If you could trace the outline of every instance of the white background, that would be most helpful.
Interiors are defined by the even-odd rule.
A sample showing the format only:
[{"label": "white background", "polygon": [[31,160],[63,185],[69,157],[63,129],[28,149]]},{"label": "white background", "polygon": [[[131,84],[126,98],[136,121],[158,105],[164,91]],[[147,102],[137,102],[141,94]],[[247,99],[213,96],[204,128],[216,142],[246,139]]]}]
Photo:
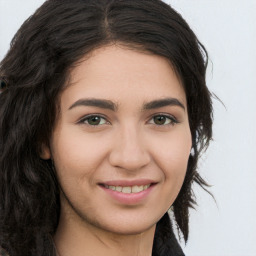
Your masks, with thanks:
[{"label": "white background", "polygon": [[[196,211],[191,210],[190,238],[184,249],[187,256],[256,256],[256,171],[255,167],[256,159],[256,79],[255,75],[256,71],[256,0],[169,0],[168,2],[185,18],[201,41],[206,47],[209,53],[210,60],[208,72],[208,86],[224,103],[225,107],[219,102],[214,100],[215,117],[214,128],[214,139],[207,153],[200,162],[200,171],[202,175],[212,186],[211,191],[215,196],[217,203],[206,193],[196,187],[195,189],[199,205]],[[11,39],[24,20],[39,6],[45,1],[41,0],[0,0],[0,60],[6,54]]]}]

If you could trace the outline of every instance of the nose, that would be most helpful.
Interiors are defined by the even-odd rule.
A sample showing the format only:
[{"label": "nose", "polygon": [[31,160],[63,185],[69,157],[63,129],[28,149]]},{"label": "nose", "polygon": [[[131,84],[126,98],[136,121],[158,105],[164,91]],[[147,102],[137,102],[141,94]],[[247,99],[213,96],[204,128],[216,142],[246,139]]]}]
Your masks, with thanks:
[{"label": "nose", "polygon": [[143,136],[139,134],[138,130],[132,127],[126,127],[115,136],[113,146],[109,156],[109,161],[111,165],[116,167],[121,168],[127,171],[135,171],[140,169],[144,167],[149,164],[151,158],[146,146],[143,142]]}]

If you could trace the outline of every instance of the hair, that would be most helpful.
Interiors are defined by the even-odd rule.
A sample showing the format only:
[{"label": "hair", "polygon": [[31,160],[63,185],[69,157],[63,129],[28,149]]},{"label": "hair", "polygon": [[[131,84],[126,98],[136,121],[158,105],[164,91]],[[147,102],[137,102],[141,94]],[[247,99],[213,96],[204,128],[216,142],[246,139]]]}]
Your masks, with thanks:
[{"label": "hair", "polygon": [[206,149],[212,137],[212,108],[211,95],[206,86],[205,77],[208,58],[207,52],[181,15],[164,2],[157,0],[48,0],[30,17],[25,21],[12,40],[10,49],[0,64],[0,76],[2,77],[0,99],[0,247],[4,248],[11,256],[29,255],[48,256],[56,255],[52,238],[58,225],[60,209],[59,188],[54,169],[50,160],[41,160],[40,153],[42,145],[48,145],[58,113],[60,93],[68,83],[70,71],[81,59],[95,49],[110,44],[121,44],[135,50],[139,50],[162,56],[169,60],[182,82],[186,95],[189,121],[192,138],[192,151],[189,157],[185,179],[181,189],[172,207],[173,219],[166,213],[157,224],[153,247],[153,256],[184,255],[174,234],[172,223],[175,222],[187,242],[189,231],[189,208],[195,206],[196,202],[191,185],[195,182],[205,189],[207,184],[197,171],[197,164],[201,152]]}]

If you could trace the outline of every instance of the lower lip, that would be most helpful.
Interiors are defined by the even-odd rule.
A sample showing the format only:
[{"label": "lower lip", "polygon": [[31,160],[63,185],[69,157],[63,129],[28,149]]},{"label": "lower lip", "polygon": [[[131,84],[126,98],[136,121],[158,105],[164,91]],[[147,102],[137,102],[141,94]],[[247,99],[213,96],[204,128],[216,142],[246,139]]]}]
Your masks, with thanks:
[{"label": "lower lip", "polygon": [[150,187],[145,190],[142,191],[137,193],[124,193],[112,190],[107,188],[103,186],[100,186],[102,189],[116,201],[117,201],[122,204],[131,205],[138,204],[140,203],[147,198],[155,186],[155,184],[152,184]]}]

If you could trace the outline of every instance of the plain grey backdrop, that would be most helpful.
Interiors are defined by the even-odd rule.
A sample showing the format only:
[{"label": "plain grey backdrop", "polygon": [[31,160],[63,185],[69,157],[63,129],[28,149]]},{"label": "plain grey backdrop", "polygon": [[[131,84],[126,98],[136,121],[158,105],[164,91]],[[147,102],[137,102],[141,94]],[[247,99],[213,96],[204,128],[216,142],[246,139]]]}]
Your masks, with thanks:
[{"label": "plain grey backdrop", "polygon": [[[256,160],[256,99],[256,21],[255,16],[256,0],[165,0],[181,13],[208,51],[210,59],[207,78],[209,89],[223,101],[225,107],[219,102],[214,100],[215,117],[214,126],[214,139],[209,149],[200,162],[200,171],[202,175],[212,186],[210,190],[215,196],[217,203],[205,192],[195,186],[195,191],[198,201],[197,211],[191,209],[190,237],[187,245],[182,245],[187,256],[256,256],[256,170],[255,166]],[[8,50],[11,39],[22,23],[42,4],[45,0],[0,0],[0,59],[2,59]]]}]

